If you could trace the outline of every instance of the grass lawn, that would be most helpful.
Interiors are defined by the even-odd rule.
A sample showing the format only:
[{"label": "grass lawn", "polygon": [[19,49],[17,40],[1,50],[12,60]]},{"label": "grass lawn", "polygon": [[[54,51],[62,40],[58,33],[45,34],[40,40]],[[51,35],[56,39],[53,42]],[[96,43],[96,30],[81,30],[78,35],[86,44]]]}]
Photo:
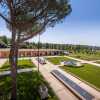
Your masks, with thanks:
[{"label": "grass lawn", "polygon": [[92,65],[86,64],[84,66],[79,68],[73,67],[64,66],[60,66],[60,68],[64,69],[66,72],[70,72],[75,75],[79,77],[79,78],[84,80],[92,84],[96,87],[100,89],[100,68]]},{"label": "grass lawn", "polygon": [[46,59],[52,63],[56,65],[59,65],[61,61],[71,60],[66,57],[47,57]]},{"label": "grass lawn", "polygon": [[69,56],[81,59],[90,61],[93,60],[100,60],[100,54],[87,54],[79,53],[75,53],[77,54],[72,54]]},{"label": "grass lawn", "polygon": [[[21,60],[18,60],[18,69],[23,68],[31,68],[35,67],[35,66],[30,59],[25,59]],[[7,61],[0,69],[0,71],[10,70],[9,62]]]},{"label": "grass lawn", "polygon": [[[77,68],[73,66],[73,67],[65,66],[61,66],[59,67],[63,69],[67,72],[70,72],[75,75],[81,79],[86,81],[94,85],[95,87],[100,88],[100,68],[89,64],[84,64],[84,66],[79,68]],[[71,60],[66,57],[53,57],[51,58],[47,58],[48,60],[54,64],[61,64],[59,63],[63,60]]]},{"label": "grass lawn", "polygon": [[[38,93],[38,89],[39,85],[44,84],[48,87],[49,91],[49,96],[48,100],[58,100],[58,99],[57,97],[49,86],[49,85],[44,79],[41,74],[35,71],[35,72],[26,73],[22,73],[17,75],[17,100],[40,100],[40,97]],[[11,77],[9,76],[3,76],[5,77],[0,77],[0,100],[10,100],[11,94]]]}]

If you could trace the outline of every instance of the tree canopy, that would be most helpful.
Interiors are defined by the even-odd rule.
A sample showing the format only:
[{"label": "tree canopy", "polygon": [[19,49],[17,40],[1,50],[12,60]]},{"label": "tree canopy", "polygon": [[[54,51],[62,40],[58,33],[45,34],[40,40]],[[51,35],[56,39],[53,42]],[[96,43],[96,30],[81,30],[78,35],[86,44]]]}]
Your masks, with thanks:
[{"label": "tree canopy", "polygon": [[15,29],[17,35],[20,31],[20,42],[22,42],[33,37],[34,36],[40,33],[44,32],[47,27],[51,27],[55,25],[57,23],[63,20],[71,11],[71,7],[68,1],[70,0],[0,0],[0,15],[7,23],[7,25],[10,30],[12,29],[12,24]]},{"label": "tree canopy", "polygon": [[11,66],[11,70],[12,84],[12,95],[11,100],[17,100],[17,91],[16,80],[17,70],[18,52],[19,44],[35,36],[36,35],[41,33],[45,31],[47,27],[52,27],[57,23],[63,20],[66,16],[70,14],[71,10],[71,7],[68,1],[69,0],[0,0],[0,17],[4,19],[7,24],[8,29],[10,30],[12,34],[11,39],[11,47],[9,57],[9,62]]}]

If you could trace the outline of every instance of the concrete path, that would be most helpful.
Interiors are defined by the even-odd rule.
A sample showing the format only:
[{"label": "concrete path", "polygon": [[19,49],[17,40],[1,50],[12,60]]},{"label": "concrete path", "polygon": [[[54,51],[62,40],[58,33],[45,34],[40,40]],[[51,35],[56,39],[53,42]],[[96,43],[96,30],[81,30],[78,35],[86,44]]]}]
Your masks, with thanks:
[{"label": "concrete path", "polygon": [[[100,100],[100,92],[88,85],[82,81],[81,81],[70,74],[64,71],[57,66],[56,66],[51,63],[47,61],[46,60],[47,64],[45,65],[40,65],[40,71],[45,78],[50,84],[51,86],[54,90],[55,92],[56,90],[56,93],[60,99],[60,100],[74,100],[74,98],[77,99],[69,90],[58,81],[52,76],[50,72],[55,69],[58,70],[70,79],[81,87],[85,90],[91,94],[95,97],[95,100]],[[35,64],[36,65],[37,65],[37,61],[34,59],[32,59]],[[64,87],[58,90],[60,90],[58,93],[56,89],[57,87],[57,90],[59,88],[62,87]],[[64,95],[60,95],[59,94],[60,91],[61,93],[62,94],[62,90]],[[68,98],[69,96],[69,99]]]},{"label": "concrete path", "polygon": [[[80,100],[68,89],[59,81],[50,73],[53,68],[54,70],[54,65],[53,67],[50,63],[49,65],[49,61],[47,64],[43,65],[40,64],[39,67],[40,65],[39,70],[43,76],[50,85],[60,100]],[[34,57],[32,60],[35,65],[36,65],[37,67],[38,63],[35,59]]]},{"label": "concrete path", "polygon": [[1,59],[0,57],[0,67],[2,67],[2,65],[8,60],[6,59]]},{"label": "concrete path", "polygon": [[94,61],[89,61],[95,63],[98,61],[100,62],[100,60],[92,60]]},{"label": "concrete path", "polygon": [[68,58],[71,59],[76,60],[81,62],[84,63],[90,64],[95,66],[100,67],[100,64],[95,63],[90,61],[79,59],[73,57],[65,56],[63,56]]},{"label": "concrete path", "polygon": [[[24,68],[26,69],[21,69],[17,70],[18,73],[29,72],[36,70],[38,69],[36,68]],[[4,72],[0,72],[0,76],[10,75],[11,73],[11,71],[2,71]]]},{"label": "concrete path", "polygon": [[[67,58],[79,61],[83,63],[85,63],[97,66],[98,67],[100,67],[100,64],[96,63],[92,61],[83,60],[81,59],[68,56],[47,56],[48,57],[67,57]],[[45,56],[45,57],[46,57],[46,56]]]}]

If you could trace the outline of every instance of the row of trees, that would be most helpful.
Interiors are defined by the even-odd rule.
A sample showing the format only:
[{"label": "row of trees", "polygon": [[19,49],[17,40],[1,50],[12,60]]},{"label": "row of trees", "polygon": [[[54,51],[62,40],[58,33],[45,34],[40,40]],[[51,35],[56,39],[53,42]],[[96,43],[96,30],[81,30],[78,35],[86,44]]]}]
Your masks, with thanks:
[{"label": "row of trees", "polygon": [[[97,51],[95,50],[100,50],[100,47],[96,47],[84,45],[77,45],[65,44],[61,44],[47,43],[41,43],[40,41],[39,46],[39,48],[42,49],[53,49],[66,50],[73,53],[91,53]],[[38,49],[38,43],[32,42],[23,42],[22,44],[21,42],[20,48],[33,49]],[[8,47],[10,47],[11,41],[11,39],[6,37],[7,36],[1,36],[0,39],[1,42],[2,40],[4,44],[5,42],[6,47],[5,45],[6,49]]]},{"label": "row of trees", "polygon": [[[100,47],[91,46],[85,45],[79,45],[65,44],[61,44],[47,43],[41,43],[40,41],[39,46],[39,48],[42,49],[54,49],[65,50],[72,53],[76,54],[77,53],[84,53],[85,55],[85,53],[89,54],[93,54],[97,52],[95,51],[100,51]],[[26,42],[20,46],[22,47],[20,48],[25,48],[30,49],[28,48],[33,49],[38,49],[38,43],[33,42],[29,43],[31,42]]]},{"label": "row of trees", "polygon": [[11,39],[5,36],[0,36],[0,41],[2,41],[6,46],[7,47],[10,45],[11,41]]}]

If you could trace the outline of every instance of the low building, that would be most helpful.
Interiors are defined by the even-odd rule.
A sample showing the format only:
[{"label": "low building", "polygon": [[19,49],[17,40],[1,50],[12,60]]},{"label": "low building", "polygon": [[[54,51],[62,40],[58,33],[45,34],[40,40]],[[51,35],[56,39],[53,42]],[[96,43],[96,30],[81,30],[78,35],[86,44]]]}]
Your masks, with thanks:
[{"label": "low building", "polygon": [[[54,49],[40,49],[38,53],[38,49],[19,49],[18,56],[21,57],[34,57],[39,55],[40,56],[48,56],[53,55],[51,56],[57,55],[61,55],[59,54],[63,53],[63,51]],[[5,58],[9,57],[9,55],[10,49],[0,49],[0,58]]]}]

